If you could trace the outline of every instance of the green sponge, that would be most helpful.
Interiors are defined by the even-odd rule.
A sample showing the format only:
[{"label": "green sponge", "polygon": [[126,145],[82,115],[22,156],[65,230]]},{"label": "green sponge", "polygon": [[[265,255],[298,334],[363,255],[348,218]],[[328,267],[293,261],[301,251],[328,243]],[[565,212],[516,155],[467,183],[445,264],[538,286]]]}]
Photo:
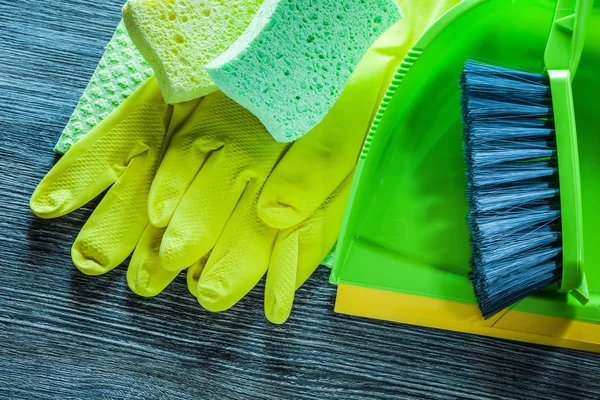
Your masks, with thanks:
[{"label": "green sponge", "polygon": [[277,141],[288,142],[300,138],[319,123],[336,101],[354,69],[370,45],[386,30],[401,18],[400,10],[392,0],[265,0],[258,13],[242,36],[226,51],[207,65],[208,74],[223,92],[257,116]]},{"label": "green sponge", "polygon": [[147,64],[130,39],[122,21],[116,29],[114,36],[108,44],[106,50],[65,128],[54,150],[60,154],[66,153],[71,147],[75,143],[85,135],[115,109],[153,74],[151,67]]},{"label": "green sponge", "polygon": [[153,69],[166,102],[171,104],[191,100],[208,94],[218,89],[208,75],[205,69],[206,64],[227,49],[242,33],[247,27],[259,8],[262,0],[168,0],[161,1],[129,0],[123,10],[123,15],[130,37]]}]

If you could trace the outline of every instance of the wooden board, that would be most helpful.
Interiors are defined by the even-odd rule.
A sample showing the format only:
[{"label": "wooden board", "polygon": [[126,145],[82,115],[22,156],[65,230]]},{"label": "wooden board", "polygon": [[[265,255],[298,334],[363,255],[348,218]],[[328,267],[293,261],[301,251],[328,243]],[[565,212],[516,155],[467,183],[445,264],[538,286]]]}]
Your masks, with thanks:
[{"label": "wooden board", "polygon": [[263,317],[262,284],[231,311],[219,314],[205,313],[188,293],[182,276],[162,295],[153,299],[138,298],[126,288],[124,266],[104,277],[85,277],[71,265],[70,246],[94,205],[57,220],[44,221],[32,216],[27,204],[34,187],[56,160],[52,148],[68,119],[120,17],[121,0],[0,0],[0,399],[54,398],[59,399],[392,399],[575,399],[600,398],[600,355],[523,344],[333,314],[335,288],[327,282],[328,270],[322,267],[299,292],[292,317],[283,327],[273,326]]}]

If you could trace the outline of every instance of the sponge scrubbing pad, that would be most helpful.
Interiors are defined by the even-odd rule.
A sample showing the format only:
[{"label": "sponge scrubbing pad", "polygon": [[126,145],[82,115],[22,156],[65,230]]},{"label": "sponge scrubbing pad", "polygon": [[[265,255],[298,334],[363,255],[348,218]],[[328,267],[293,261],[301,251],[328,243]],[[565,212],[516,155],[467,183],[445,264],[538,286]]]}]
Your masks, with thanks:
[{"label": "sponge scrubbing pad", "polygon": [[166,102],[171,104],[191,100],[208,94],[218,89],[208,75],[205,69],[206,64],[224,51],[243,33],[258,10],[263,0],[129,0],[123,10],[123,15],[129,35],[146,60],[152,67]]},{"label": "sponge scrubbing pad", "polygon": [[265,0],[258,13],[242,36],[225,52],[208,64],[207,69],[210,76],[223,92],[257,116],[277,141],[288,142],[300,138],[319,123],[336,101],[354,69],[368,48],[384,31],[401,18],[400,10],[392,0]]},{"label": "sponge scrubbing pad", "polygon": [[106,48],[105,52],[76,107],[55,147],[55,152],[62,154],[66,153],[71,147],[75,143],[97,125],[126,99],[153,74],[152,68],[147,64],[130,39],[122,20]]}]

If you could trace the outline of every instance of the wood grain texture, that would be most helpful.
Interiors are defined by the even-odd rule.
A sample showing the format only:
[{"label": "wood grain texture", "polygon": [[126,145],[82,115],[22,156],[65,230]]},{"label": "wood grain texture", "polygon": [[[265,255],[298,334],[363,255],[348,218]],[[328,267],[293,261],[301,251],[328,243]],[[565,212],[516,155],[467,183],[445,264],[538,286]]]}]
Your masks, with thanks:
[{"label": "wood grain texture", "polygon": [[283,327],[270,325],[262,315],[262,284],[229,313],[213,314],[202,311],[187,292],[184,279],[179,279],[162,295],[153,299],[136,298],[126,287],[124,266],[101,278],[84,277],[70,263],[70,246],[94,205],[57,220],[43,221],[31,215],[27,201],[35,186],[56,160],[51,149],[68,119],[120,17],[121,0],[38,0],[0,0],[0,288],[0,399],[405,399],[600,399],[600,356],[596,355],[336,315],[332,312],[335,288],[327,283],[328,270],[321,268],[299,292],[292,317]]}]

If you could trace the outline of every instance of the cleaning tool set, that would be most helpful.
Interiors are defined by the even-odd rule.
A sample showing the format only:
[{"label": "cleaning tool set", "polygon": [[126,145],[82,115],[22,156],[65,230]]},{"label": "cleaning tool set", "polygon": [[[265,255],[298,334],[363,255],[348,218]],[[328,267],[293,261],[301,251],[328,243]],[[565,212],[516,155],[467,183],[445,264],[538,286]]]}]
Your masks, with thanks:
[{"label": "cleaning tool set", "polygon": [[486,319],[554,282],[562,281],[561,290],[572,291],[584,303],[589,300],[583,272],[583,227],[578,144],[571,84],[583,50],[585,23],[591,2],[584,0],[559,0],[544,57],[548,75],[520,71],[471,61],[467,62],[461,77],[463,120],[465,127],[465,143],[464,147],[468,178],[469,226],[471,232],[472,270],[470,276],[481,311]]},{"label": "cleaning tool set", "polygon": [[[61,152],[74,145],[41,182],[31,199],[31,210],[47,219],[75,210],[108,188],[106,194],[80,233],[71,251],[75,265],[87,274],[103,274],[133,254],[126,277],[131,290],[142,296],[156,296],[185,268],[189,290],[208,311],[224,311],[238,302],[266,274],[264,310],[268,320],[280,324],[289,317],[296,291],[314,271],[334,243],[342,225],[331,281],[338,284],[337,311],[453,330],[600,352],[600,270],[591,267],[600,261],[597,206],[600,183],[595,161],[600,145],[596,130],[599,120],[592,104],[600,88],[597,72],[600,67],[600,7],[589,11],[590,22],[583,29],[565,6],[556,14],[556,3],[543,0],[466,0],[446,12],[456,1],[399,1],[406,18],[394,24],[400,13],[379,0],[355,15],[342,15],[342,20],[359,19],[378,8],[388,13],[372,19],[382,30],[361,36],[360,29],[375,28],[371,23],[352,25],[351,35],[374,43],[360,62],[361,53],[351,53],[353,74],[333,79],[340,92],[321,97],[310,115],[288,107],[292,116],[308,121],[306,127],[292,126],[302,138],[289,145],[272,140],[290,140],[279,126],[269,132],[262,121],[273,116],[252,114],[240,98],[250,96],[251,90],[218,91],[202,76],[212,50],[243,72],[255,71],[256,63],[241,64],[241,58],[283,54],[262,67],[275,68],[271,83],[289,67],[308,68],[304,61],[286,65],[291,49],[264,43],[278,15],[276,1],[260,8],[273,13],[242,20],[234,29],[250,26],[238,41],[224,29],[215,47],[196,44],[193,25],[223,17],[220,3],[174,0],[165,5],[133,0],[123,11],[128,26],[149,62],[145,62],[123,29],[117,32],[78,107],[62,140]],[[551,286],[524,298],[505,310],[483,319],[469,279],[471,252],[464,167],[459,78],[468,59],[552,77],[556,65],[544,58],[549,32],[569,40],[587,36],[571,93],[577,122],[577,141],[581,189],[581,246],[571,247],[564,242],[570,227],[553,233],[551,223],[535,230],[536,240],[561,237],[562,256],[577,248],[589,268],[569,268],[558,256],[560,291]],[[551,210],[561,202],[559,223],[566,219],[565,190],[560,137],[558,124],[557,92],[551,87],[554,129],[548,117],[537,117],[535,124],[547,134],[556,129],[557,151],[532,157],[527,174],[540,171],[540,185],[553,192]],[[318,29],[321,20],[307,16],[307,25],[290,25],[288,36],[319,45]],[[284,99],[306,94],[293,89],[266,93]],[[567,64],[571,75],[562,80],[567,91],[578,62]],[[191,95],[188,102],[170,104],[170,96]],[[252,15],[261,4],[240,3]],[[288,118],[277,106],[263,110]],[[173,71],[182,71],[183,80],[173,79]],[[515,130],[518,134],[531,128],[532,124]],[[556,195],[556,173],[561,191]],[[201,96],[200,88],[214,91]],[[150,64],[158,77],[151,77]]]},{"label": "cleaning tool set", "polygon": [[[338,285],[336,312],[556,346],[600,352],[600,269],[595,267],[600,261],[600,240],[598,202],[600,194],[600,175],[597,161],[600,145],[597,127],[600,122],[596,100],[600,85],[600,5],[594,4],[584,31],[579,30],[573,7],[556,12],[558,2],[541,0],[465,0],[446,13],[419,39],[402,62],[376,115],[358,164],[338,244],[331,280]],[[472,255],[468,222],[467,181],[465,174],[464,127],[462,123],[460,77],[468,60],[552,77],[550,71],[577,65],[551,63],[545,56],[550,33],[559,33],[570,43],[573,31],[585,37],[581,59],[572,83],[572,101],[577,122],[577,142],[580,169],[582,230],[582,258],[585,262],[585,281],[562,277],[569,269],[562,266],[559,291],[554,283],[486,319],[482,315],[469,277]],[[565,174],[560,163],[562,143],[557,143],[556,166],[561,187],[557,202],[571,191],[561,184]],[[559,124],[561,108],[551,102],[555,125]],[[544,166],[553,164],[546,154],[532,161]],[[567,245],[564,241],[571,230],[561,226],[563,254]],[[572,296],[560,291],[567,282],[566,291],[573,282]],[[552,90],[553,103],[564,92]],[[550,122],[542,118],[533,124],[549,126]],[[524,145],[517,152],[538,151]],[[542,186],[557,176],[539,179]],[[570,83],[572,77],[565,74],[563,84]],[[559,142],[559,126],[555,126],[556,137]],[[550,232],[549,226],[538,233]],[[520,261],[519,254],[513,254],[515,260]],[[565,206],[560,211],[564,220]],[[557,189],[551,182],[550,191]]]},{"label": "cleaning tool set", "polygon": [[[206,309],[219,312],[233,306],[267,273],[265,292],[265,314],[271,322],[280,323],[288,319],[296,289],[306,280],[327,254],[337,237],[356,159],[373,114],[401,54],[396,39],[403,28],[400,21],[378,39],[355,70],[339,99],[322,122],[294,145],[276,143],[258,119],[219,90],[193,101],[170,105],[165,102],[156,78],[150,78],[69,150],[41,182],[31,198],[31,209],[43,218],[54,218],[78,208],[108,188],[106,194],[80,233],[73,247],[72,255],[75,265],[86,274],[95,275],[111,271],[133,252],[127,275],[128,284],[134,292],[146,296],[157,295],[184,269],[188,268],[189,289]],[[296,186],[293,210],[277,200],[283,198],[282,192]],[[329,167],[312,175],[307,168]],[[315,151],[331,145],[335,152]],[[270,188],[262,203],[263,187]]]}]

